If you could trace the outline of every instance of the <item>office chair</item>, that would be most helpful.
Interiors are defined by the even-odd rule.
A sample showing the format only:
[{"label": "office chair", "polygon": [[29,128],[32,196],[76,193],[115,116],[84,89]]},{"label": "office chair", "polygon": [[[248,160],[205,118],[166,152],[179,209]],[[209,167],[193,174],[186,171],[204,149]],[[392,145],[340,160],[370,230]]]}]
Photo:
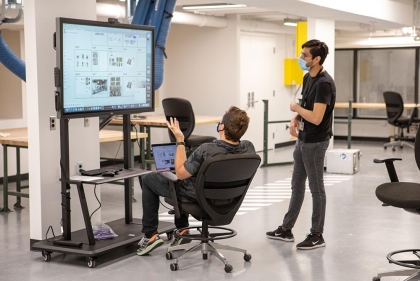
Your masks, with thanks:
[{"label": "office chair", "polygon": [[[405,210],[416,214],[420,214],[420,183],[408,182],[399,182],[399,180],[393,162],[397,160],[403,160],[399,158],[391,158],[387,159],[374,159],[374,163],[385,163],[391,182],[379,185],[376,190],[376,197],[385,204],[399,208],[403,208]],[[420,249],[395,250],[387,255],[388,262],[412,269],[380,273],[372,279],[374,281],[378,281],[385,276],[410,276],[406,280],[420,280],[420,254],[419,256]],[[414,149],[416,163],[418,168],[420,169],[420,130],[418,130],[416,134]],[[392,256],[397,254],[411,252],[418,258],[414,260],[395,260]]]},{"label": "office chair", "polygon": [[394,137],[395,141],[384,144],[384,149],[390,146],[392,147],[392,151],[395,151],[395,146],[399,146],[401,149],[405,145],[413,148],[414,147],[412,143],[405,141],[408,140],[412,140],[412,138],[408,138],[404,137],[404,128],[408,128],[412,124],[414,115],[417,108],[415,108],[411,116],[402,116],[404,109],[404,103],[400,94],[395,92],[388,91],[383,93],[384,98],[386,106],[387,118],[388,123],[398,128],[398,135]]},{"label": "office chair", "polygon": [[[217,138],[210,136],[191,135],[195,127],[195,117],[193,109],[191,104],[188,100],[180,98],[167,98],[162,101],[165,116],[168,121],[171,116],[177,119],[179,123],[181,131],[183,132],[185,140],[184,139],[186,150],[187,148],[187,154],[189,154],[195,150],[200,144],[211,142]],[[176,142],[175,138],[171,131],[168,128],[169,135],[171,142]]]},{"label": "office chair", "polygon": [[[208,253],[212,254],[224,263],[225,272],[229,273],[234,269],[217,249],[230,250],[244,253],[244,261],[251,261],[251,256],[246,250],[213,242],[217,240],[230,238],[238,234],[232,229],[220,227],[231,223],[243,200],[262,159],[256,154],[228,154],[226,155],[218,155],[205,160],[197,174],[197,178],[195,184],[195,193],[197,196],[197,203],[184,203],[177,200],[176,188],[178,183],[176,176],[170,180],[171,198],[165,198],[166,202],[174,206],[176,216],[180,217],[180,211],[191,215],[203,224],[199,227],[191,227],[175,230],[174,234],[175,238],[181,237],[184,239],[190,239],[192,243],[169,247],[166,256],[168,260],[175,260],[170,266],[172,271],[178,270],[178,261],[184,258],[193,252],[201,250],[202,256],[204,260],[208,260]],[[180,235],[181,231],[186,230],[197,229],[201,234],[186,234]],[[184,253],[174,259],[173,252],[179,250],[184,250]],[[210,233],[208,229],[216,229],[222,233]]]}]

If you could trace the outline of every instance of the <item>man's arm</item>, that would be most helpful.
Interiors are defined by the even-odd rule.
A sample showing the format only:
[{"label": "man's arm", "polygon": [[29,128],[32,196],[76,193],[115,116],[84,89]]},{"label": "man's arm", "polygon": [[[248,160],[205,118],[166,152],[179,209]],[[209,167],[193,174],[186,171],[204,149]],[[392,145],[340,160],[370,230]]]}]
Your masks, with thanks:
[{"label": "man's arm", "polygon": [[[187,160],[186,156],[185,145],[177,145],[176,153],[175,158],[175,168],[176,176],[181,180],[188,178],[192,176],[185,168],[183,163]],[[179,127],[179,123],[176,118],[170,118],[170,122],[167,121],[168,128],[171,130],[175,137],[177,143],[178,142],[184,142],[184,136],[182,132]]]},{"label": "man's arm", "polygon": [[326,110],[327,104],[321,103],[314,103],[314,106],[313,111],[308,110],[303,108],[296,103],[292,102],[290,105],[290,110],[295,112],[299,114],[298,115],[302,116],[302,118],[315,125],[319,125],[321,122],[324,116]]}]

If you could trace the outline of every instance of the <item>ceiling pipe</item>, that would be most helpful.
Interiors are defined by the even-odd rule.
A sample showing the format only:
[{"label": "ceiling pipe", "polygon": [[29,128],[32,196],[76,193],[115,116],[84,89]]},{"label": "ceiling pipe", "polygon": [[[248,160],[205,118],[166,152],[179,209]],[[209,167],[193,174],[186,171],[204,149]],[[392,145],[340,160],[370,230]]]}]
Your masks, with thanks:
[{"label": "ceiling pipe", "polygon": [[294,27],[289,27],[282,25],[271,23],[259,21],[249,20],[241,20],[240,25],[240,27],[241,31],[252,32],[268,33],[281,34],[295,34],[296,32],[296,28]]},{"label": "ceiling pipe", "polygon": [[174,17],[173,17],[171,22],[175,24],[195,25],[196,26],[203,27],[207,27],[224,28],[228,26],[228,22],[227,18],[223,17],[217,17],[213,16],[201,15],[191,13],[179,12],[174,12]]}]

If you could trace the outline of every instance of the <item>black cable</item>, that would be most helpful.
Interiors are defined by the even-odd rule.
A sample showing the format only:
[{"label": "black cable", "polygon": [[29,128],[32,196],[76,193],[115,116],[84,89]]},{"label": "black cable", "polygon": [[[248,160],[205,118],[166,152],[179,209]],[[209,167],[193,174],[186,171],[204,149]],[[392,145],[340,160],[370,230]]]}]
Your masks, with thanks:
[{"label": "black cable", "polygon": [[98,198],[96,193],[96,189],[97,185],[95,184],[94,190],[94,194],[99,204],[99,207],[94,211],[93,212],[90,216],[90,220],[91,218],[95,212],[101,208],[101,203]]},{"label": "black cable", "polygon": [[45,240],[49,242],[53,242],[49,240],[48,237],[48,233],[51,228],[52,233],[55,239],[55,237],[56,237],[52,226],[50,225],[48,229],[47,230],[46,234],[45,235]]},{"label": "black cable", "polygon": [[138,145],[139,149],[141,149],[141,145],[138,135],[138,131],[136,126],[130,121],[131,124],[134,129],[135,129],[136,133],[136,141]]},{"label": "black cable", "polygon": [[124,141],[120,141],[120,143],[118,149],[114,158],[114,161],[112,167],[113,165],[113,169],[115,172],[115,165],[116,159],[122,143]]}]

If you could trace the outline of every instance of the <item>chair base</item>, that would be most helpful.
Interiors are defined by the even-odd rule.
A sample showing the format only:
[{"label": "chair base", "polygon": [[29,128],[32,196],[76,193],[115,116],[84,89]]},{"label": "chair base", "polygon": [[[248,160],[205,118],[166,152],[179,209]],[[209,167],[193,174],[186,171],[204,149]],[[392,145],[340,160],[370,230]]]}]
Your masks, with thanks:
[{"label": "chair base", "polygon": [[[190,237],[186,239],[192,239],[191,243],[174,246],[169,247],[167,251],[166,258],[169,260],[175,260],[170,266],[171,270],[174,271],[178,270],[178,262],[193,253],[199,251],[201,251],[204,260],[208,260],[208,254],[211,254],[218,258],[224,265],[225,272],[230,273],[233,269],[224,256],[217,250],[227,250],[244,253],[244,261],[251,261],[251,255],[247,253],[247,250],[240,248],[235,247],[228,245],[216,243],[210,240],[216,239],[216,240],[221,238],[213,237],[210,233],[209,237],[203,239],[203,237],[199,238],[194,238],[194,235],[185,235],[185,237]],[[184,250],[182,254],[174,258],[173,251]],[[186,228],[181,229],[195,229],[198,227],[190,227]],[[220,227],[207,227],[210,228],[214,228],[221,229]],[[230,231],[234,231],[230,229],[221,228]],[[195,240],[202,240],[200,241],[193,241]],[[228,235],[229,237],[232,235]]]},{"label": "chair base", "polygon": [[406,146],[410,147],[414,149],[414,144],[406,141],[401,140],[397,141],[386,143],[383,146],[385,150],[388,147],[392,147],[392,151],[395,151],[395,147],[397,147],[404,148],[402,147]]},{"label": "chair base", "polygon": [[403,270],[386,272],[377,274],[372,280],[373,281],[380,281],[382,277],[393,277],[404,276],[408,276],[408,278],[404,280],[407,281],[412,281],[416,280],[419,281],[420,279],[420,271],[412,269],[413,270]]},{"label": "chair base", "polygon": [[[378,275],[371,280],[375,281],[379,281],[383,277],[396,276],[394,277],[401,276],[407,276],[407,279],[403,279],[406,281],[413,281],[415,280],[420,281],[420,256],[416,251],[420,251],[420,250],[416,249],[409,249],[407,250],[400,250],[392,252],[387,255],[387,258],[391,264],[392,263],[396,264],[400,266],[407,267],[411,268],[411,269],[395,271],[386,272],[377,274]],[[396,254],[405,253],[409,252],[413,252],[414,255],[419,258],[419,259],[415,260],[396,260],[391,257]]]}]

